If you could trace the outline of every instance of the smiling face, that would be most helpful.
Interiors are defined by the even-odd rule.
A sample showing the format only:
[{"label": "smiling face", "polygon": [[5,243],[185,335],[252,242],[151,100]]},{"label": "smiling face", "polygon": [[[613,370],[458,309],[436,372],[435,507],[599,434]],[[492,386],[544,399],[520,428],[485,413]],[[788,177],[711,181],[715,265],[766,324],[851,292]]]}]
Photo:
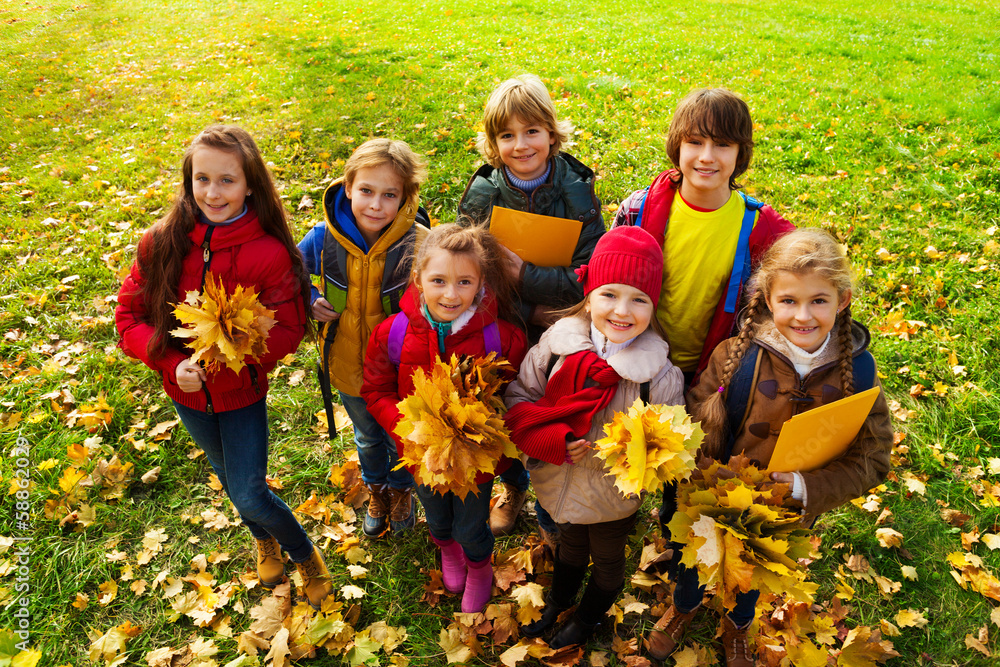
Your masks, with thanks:
[{"label": "smiling face", "polygon": [[497,149],[502,161],[514,176],[521,180],[528,181],[541,177],[545,172],[551,147],[557,139],[545,126],[537,124],[527,124],[517,117],[512,117],[497,134],[496,139]]},{"label": "smiling face", "polygon": [[713,210],[720,208],[728,201],[731,193],[729,183],[735,170],[739,151],[739,145],[723,140],[717,140],[696,134],[687,137],[680,143],[679,160],[679,168],[683,176],[681,187],[681,194],[685,201],[696,206]]},{"label": "smiling face", "polygon": [[369,246],[373,245],[383,229],[393,222],[398,212],[404,192],[402,179],[387,163],[376,167],[361,168],[357,171],[349,188],[344,191],[351,203],[351,207],[357,226]]},{"label": "smiling face", "polygon": [[639,335],[648,328],[654,311],[652,300],[643,292],[629,285],[613,283],[602,285],[589,293],[586,309],[595,327],[612,343],[621,344]]},{"label": "smiling face", "polygon": [[217,223],[225,221],[242,213],[245,199],[250,193],[239,157],[234,153],[207,146],[200,146],[191,154],[192,176],[192,190],[195,201],[200,210],[209,221]]},{"label": "smiling face", "polygon": [[849,304],[851,296],[850,291],[838,296],[836,287],[813,271],[800,274],[779,270],[772,281],[770,294],[767,299],[767,304],[779,332],[792,343],[810,353],[819,349],[834,326],[838,314]]},{"label": "smiling face", "polygon": [[472,256],[466,253],[452,253],[444,249],[438,248],[429,251],[427,260],[423,268],[419,273],[415,282],[432,317],[439,322],[452,322],[473,304],[482,284],[482,278],[479,265]]}]

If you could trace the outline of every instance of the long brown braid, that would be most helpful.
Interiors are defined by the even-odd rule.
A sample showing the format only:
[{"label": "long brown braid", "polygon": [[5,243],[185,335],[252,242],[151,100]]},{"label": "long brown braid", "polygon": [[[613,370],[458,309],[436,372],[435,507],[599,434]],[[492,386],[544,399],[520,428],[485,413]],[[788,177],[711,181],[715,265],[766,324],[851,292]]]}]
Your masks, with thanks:
[{"label": "long brown braid", "polygon": [[739,331],[735,342],[731,347],[721,375],[719,388],[696,409],[696,418],[700,419],[706,436],[702,446],[703,454],[717,459],[722,453],[723,444],[728,437],[728,413],[725,401],[724,392],[752,343],[755,323],[766,308],[766,301],[763,290],[758,287],[752,294],[743,314]]},{"label": "long brown braid", "polygon": [[[701,419],[706,436],[702,448],[703,454],[716,458],[721,455],[724,443],[728,440],[728,413],[724,395],[734,374],[752,344],[756,325],[770,316],[767,304],[775,277],[780,272],[788,272],[798,275],[814,273],[835,287],[838,299],[852,291],[851,268],[842,248],[828,232],[813,228],[802,228],[794,231],[778,239],[764,255],[754,277],[749,302],[740,320],[740,328],[735,341],[729,348],[729,354],[722,369],[719,388],[699,405],[694,407],[695,417]],[[842,310],[837,319],[837,341],[840,347],[839,367],[842,377],[842,386],[845,397],[854,392],[852,318],[848,307]]]},{"label": "long brown braid", "polygon": [[837,323],[838,329],[838,340],[840,348],[839,359],[839,367],[841,372],[843,396],[846,397],[854,394],[853,362],[853,335],[852,318],[849,306],[842,310],[838,317]]}]

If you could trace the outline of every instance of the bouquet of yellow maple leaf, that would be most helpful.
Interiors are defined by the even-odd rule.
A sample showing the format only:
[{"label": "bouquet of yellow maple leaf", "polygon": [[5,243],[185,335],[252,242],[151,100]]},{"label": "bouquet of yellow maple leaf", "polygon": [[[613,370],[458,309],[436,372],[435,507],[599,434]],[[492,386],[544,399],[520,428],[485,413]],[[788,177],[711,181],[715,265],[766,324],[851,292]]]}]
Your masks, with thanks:
[{"label": "bouquet of yellow maple leaf", "polygon": [[805,581],[807,571],[798,559],[818,557],[809,540],[811,531],[801,523],[799,514],[783,505],[789,494],[788,484],[771,483],[765,472],[750,464],[745,456],[732,456],[727,464],[712,461],[699,464],[700,472],[678,487],[678,507],[669,524],[673,541],[683,544],[681,563],[698,571],[700,584],[715,586],[725,608],[729,611],[735,607],[737,593],[758,590],[810,602],[818,586]]},{"label": "bouquet of yellow maple leaf", "polygon": [[692,423],[683,406],[648,405],[637,399],[626,413],[616,412],[611,422],[603,427],[607,436],[594,443],[595,455],[604,460],[608,476],[615,477],[615,485],[623,495],[637,495],[644,491],[654,492],[667,483],[687,479],[696,465],[694,455],[700,446],[704,436],[699,423]]},{"label": "bouquet of yellow maple leaf", "polygon": [[442,494],[453,492],[463,500],[470,493],[479,493],[475,478],[479,472],[494,474],[497,464],[502,456],[517,457],[517,451],[503,422],[504,404],[498,393],[505,383],[500,371],[513,369],[506,360],[497,359],[494,352],[484,357],[452,356],[450,362],[436,361],[428,374],[418,367],[413,376],[414,393],[396,404],[403,417],[394,432],[402,438],[403,448],[399,466],[417,466],[416,480]]},{"label": "bouquet of yellow maple leaf", "polygon": [[258,299],[258,293],[239,285],[228,295],[221,278],[216,278],[211,272],[206,275],[204,293],[189,291],[184,301],[176,306],[174,314],[184,326],[169,332],[176,338],[193,339],[185,344],[194,351],[190,361],[195,363],[202,362],[207,372],[215,372],[225,366],[237,373],[245,366],[247,357],[257,360],[267,352],[267,339],[270,328],[275,324],[274,311],[264,307]]}]

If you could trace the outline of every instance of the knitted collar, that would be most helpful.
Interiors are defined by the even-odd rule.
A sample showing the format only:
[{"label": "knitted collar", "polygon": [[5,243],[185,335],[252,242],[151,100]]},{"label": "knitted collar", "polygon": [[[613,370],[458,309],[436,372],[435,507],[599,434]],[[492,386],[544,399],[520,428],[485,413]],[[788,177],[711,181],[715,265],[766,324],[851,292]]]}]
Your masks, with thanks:
[{"label": "knitted collar", "polygon": [[552,160],[550,159],[547,164],[545,172],[538,178],[526,181],[518,178],[511,173],[510,169],[504,166],[505,172],[511,184],[516,188],[527,194],[531,194],[537,187],[546,182],[552,169]]}]

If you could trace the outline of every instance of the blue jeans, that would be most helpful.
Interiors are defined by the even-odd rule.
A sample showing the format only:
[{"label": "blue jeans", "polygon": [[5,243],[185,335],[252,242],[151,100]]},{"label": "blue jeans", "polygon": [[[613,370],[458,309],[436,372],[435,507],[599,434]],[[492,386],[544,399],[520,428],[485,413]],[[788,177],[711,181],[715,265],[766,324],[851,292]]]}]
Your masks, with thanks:
[{"label": "blue jeans", "polygon": [[[519,491],[525,492],[529,489],[530,479],[529,474],[527,470],[520,459],[515,459],[509,468],[498,476],[502,482],[513,486]],[[535,505],[535,509],[538,522],[541,528],[550,533],[554,534],[558,534],[558,526],[536,498]]]},{"label": "blue jeans", "polygon": [[366,403],[363,398],[340,393],[341,402],[353,422],[354,430],[354,439],[358,454],[363,482],[368,486],[388,484],[392,488],[399,490],[411,489],[414,485],[414,479],[409,471],[404,468],[397,470],[392,470],[399,462],[395,440],[377,421],[368,411]]},{"label": "blue jeans", "polygon": [[[677,610],[683,613],[690,611],[696,607],[702,602],[705,586],[699,585],[697,570],[678,563],[675,588],[673,598]],[[759,591],[753,590],[746,593],[737,593],[736,598],[736,607],[728,613],[729,618],[738,627],[744,627],[754,619],[755,613],[755,606],[759,596]]]},{"label": "blue jeans", "polygon": [[295,563],[307,560],[313,552],[313,546],[304,530],[286,504],[270,491],[266,482],[269,431],[268,427],[266,399],[262,399],[251,405],[240,409],[211,414],[174,403],[177,413],[194,441],[205,453],[214,471],[241,518],[255,538],[264,539],[273,536]]},{"label": "blue jeans", "polygon": [[435,492],[429,486],[416,485],[416,493],[423,506],[430,534],[438,541],[453,539],[461,545],[469,561],[477,562],[488,558],[492,555],[495,539],[489,527],[489,513],[493,479],[478,485],[478,496],[470,492],[462,502],[456,494],[449,492],[443,495]]}]

